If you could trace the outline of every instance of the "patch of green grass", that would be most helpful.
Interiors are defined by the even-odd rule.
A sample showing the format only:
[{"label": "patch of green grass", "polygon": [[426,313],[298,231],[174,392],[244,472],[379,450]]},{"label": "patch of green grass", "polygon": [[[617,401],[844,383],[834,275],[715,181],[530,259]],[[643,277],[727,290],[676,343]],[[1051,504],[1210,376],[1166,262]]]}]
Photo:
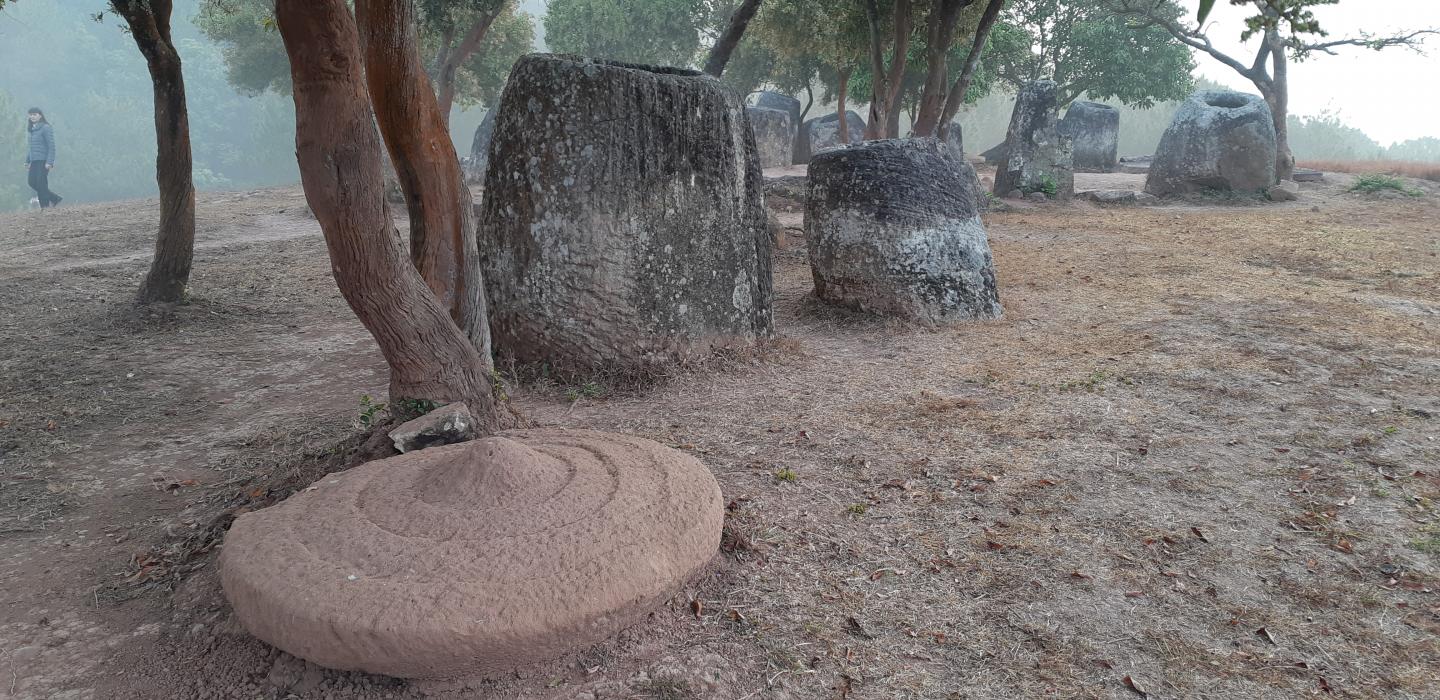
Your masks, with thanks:
[{"label": "patch of green grass", "polygon": [[432,400],[407,398],[392,402],[391,412],[397,421],[403,422],[429,413],[442,406],[437,402]]},{"label": "patch of green grass", "polygon": [[606,392],[605,387],[599,383],[591,381],[575,386],[570,387],[566,391],[566,399],[572,402],[577,401],[582,398],[589,398],[593,399],[605,397]]},{"label": "patch of green grass", "polygon": [[846,507],[844,512],[852,516],[858,517],[864,515],[868,509],[868,505],[861,503],[853,503]]},{"label": "patch of green grass", "polygon": [[777,482],[790,483],[794,483],[798,481],[799,477],[798,473],[789,467],[782,467],[774,472],[773,477]]},{"label": "patch of green grass", "polygon": [[509,399],[502,376],[497,369],[492,368],[490,372],[492,383],[492,391],[497,401],[508,401]]},{"label": "patch of green grass", "polygon": [[1429,554],[1440,554],[1440,523],[1431,523],[1421,529],[1420,534],[1415,537],[1409,544],[1412,549]]},{"label": "patch of green grass", "polygon": [[1423,191],[1407,186],[1403,178],[1386,174],[1377,173],[1359,176],[1349,189],[1349,191],[1370,194],[1376,194],[1388,190],[1396,191],[1408,196],[1417,197],[1423,196]]},{"label": "patch of green grass", "polygon": [[376,402],[369,394],[360,396],[360,408],[359,421],[361,425],[368,428],[374,424],[378,415],[386,410],[387,406],[384,402]]},{"label": "patch of green grass", "polygon": [[1066,381],[1058,385],[1060,391],[1070,391],[1103,392],[1107,381],[1113,380],[1114,383],[1129,386],[1134,385],[1135,381],[1125,375],[1117,375],[1102,369],[1092,372],[1082,379]]},{"label": "patch of green grass", "polygon": [[1052,199],[1056,198],[1058,194],[1058,181],[1052,176],[1048,174],[1042,176],[1039,184],[1033,185],[1028,185],[1023,191],[1026,195],[1035,192],[1042,192],[1048,197]]}]

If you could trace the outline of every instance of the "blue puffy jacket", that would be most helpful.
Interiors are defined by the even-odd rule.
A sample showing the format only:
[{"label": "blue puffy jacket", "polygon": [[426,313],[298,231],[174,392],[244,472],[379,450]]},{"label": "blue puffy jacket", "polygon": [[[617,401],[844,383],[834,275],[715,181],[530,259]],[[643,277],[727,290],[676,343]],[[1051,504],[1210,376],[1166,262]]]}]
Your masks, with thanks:
[{"label": "blue puffy jacket", "polygon": [[25,162],[44,161],[49,165],[53,165],[56,157],[56,147],[52,128],[50,124],[42,122],[31,126],[28,130],[28,154]]}]

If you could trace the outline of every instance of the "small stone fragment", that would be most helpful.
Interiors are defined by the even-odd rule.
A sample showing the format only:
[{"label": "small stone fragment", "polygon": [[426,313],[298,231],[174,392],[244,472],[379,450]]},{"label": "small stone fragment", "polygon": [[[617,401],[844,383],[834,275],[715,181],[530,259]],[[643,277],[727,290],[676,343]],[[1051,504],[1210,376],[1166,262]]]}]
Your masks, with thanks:
[{"label": "small stone fragment", "polygon": [[1290,180],[1282,180],[1278,183],[1267,190],[1267,194],[1270,200],[1278,202],[1289,201],[1294,201],[1299,198],[1300,188],[1297,182]]},{"label": "small stone fragment", "polygon": [[430,447],[468,441],[476,437],[474,416],[463,402],[456,402],[437,409],[403,424],[388,433],[399,453],[405,453]]}]

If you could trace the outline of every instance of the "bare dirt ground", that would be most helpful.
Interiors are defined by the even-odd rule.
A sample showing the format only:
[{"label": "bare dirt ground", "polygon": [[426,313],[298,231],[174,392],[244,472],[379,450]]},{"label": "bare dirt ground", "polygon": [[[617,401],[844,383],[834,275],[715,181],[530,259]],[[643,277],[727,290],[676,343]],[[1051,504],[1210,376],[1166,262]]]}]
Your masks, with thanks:
[{"label": "bare dirt ground", "polygon": [[1343,175],[1286,205],[1105,209],[1083,204],[1025,206],[987,216],[1007,316],[997,321],[927,331],[831,310],[813,302],[803,250],[795,240],[776,254],[776,349],[758,362],[705,369],[640,393],[598,387],[516,386],[516,404],[536,423],[636,433],[694,453],[716,473],[730,506],[723,552],[712,569],[640,628],[546,666],[498,680],[412,683],[310,667],[247,636],[230,616],[211,566],[217,517],[237,507],[259,507],[343,461],[354,443],[362,394],[383,402],[384,363],[334,289],[322,240],[296,189],[202,196],[192,303],[140,314],[128,303],[148,258],[155,203],[129,202],[0,216],[0,687],[0,698],[831,698],[1440,697],[1440,198],[1373,199],[1343,192]]}]

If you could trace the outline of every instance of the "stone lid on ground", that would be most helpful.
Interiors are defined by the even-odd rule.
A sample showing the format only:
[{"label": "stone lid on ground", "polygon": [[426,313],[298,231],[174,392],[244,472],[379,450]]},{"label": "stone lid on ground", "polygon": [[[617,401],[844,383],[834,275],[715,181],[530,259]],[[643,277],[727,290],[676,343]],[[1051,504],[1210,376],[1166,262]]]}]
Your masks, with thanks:
[{"label": "stone lid on ground", "polygon": [[593,644],[642,619],[706,566],[718,549],[724,514],[720,491],[711,473],[693,457],[644,439],[582,430],[541,429],[506,432],[476,441],[429,449],[369,463],[326,477],[277,506],[239,516],[228,533],[220,560],[222,584],[242,625],[255,636],[291,654],[327,667],[411,678],[454,678],[502,673]]}]

